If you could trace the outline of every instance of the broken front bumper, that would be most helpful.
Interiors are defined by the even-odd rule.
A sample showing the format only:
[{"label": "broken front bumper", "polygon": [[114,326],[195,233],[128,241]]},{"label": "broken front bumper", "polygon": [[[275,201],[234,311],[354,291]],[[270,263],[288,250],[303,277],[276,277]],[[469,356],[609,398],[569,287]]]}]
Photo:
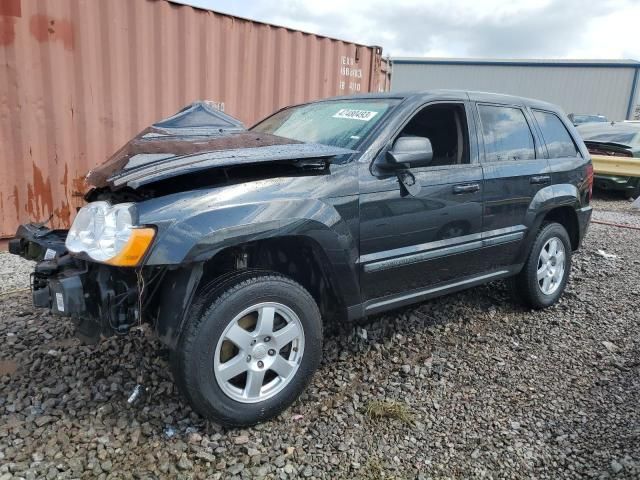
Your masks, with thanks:
[{"label": "broken front bumper", "polygon": [[127,333],[140,317],[139,312],[140,301],[137,275],[133,268],[120,268],[87,261],[69,255],[64,246],[67,231],[53,231],[37,225],[21,225],[15,238],[9,242],[10,252],[28,259],[38,261],[31,277],[31,286],[34,306],[48,309],[55,315],[71,318],[75,323],[78,336],[86,342],[93,343],[103,336],[110,336],[117,333]]},{"label": "broken front bumper", "polygon": [[40,224],[31,223],[20,225],[16,233],[16,237],[10,240],[8,245],[10,253],[21,256],[26,259],[39,261],[44,260],[48,260],[61,256],[66,253],[65,240],[66,240],[67,230],[52,230],[47,228]]},{"label": "broken front bumper", "polygon": [[50,309],[52,313],[63,316],[78,316],[88,313],[85,301],[84,285],[86,272],[70,266],[61,269],[58,260],[45,260],[37,264],[32,277],[32,290],[34,307],[46,308]]}]

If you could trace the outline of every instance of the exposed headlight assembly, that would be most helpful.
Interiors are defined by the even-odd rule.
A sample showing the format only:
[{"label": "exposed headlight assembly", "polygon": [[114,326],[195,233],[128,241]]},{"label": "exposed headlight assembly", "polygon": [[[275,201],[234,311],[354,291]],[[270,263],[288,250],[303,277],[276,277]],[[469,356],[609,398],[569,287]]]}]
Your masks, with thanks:
[{"label": "exposed headlight assembly", "polygon": [[139,264],[154,238],[155,232],[154,228],[143,228],[133,225],[133,203],[123,203],[111,206],[108,202],[97,201],[88,204],[79,211],[67,236],[66,247],[71,252],[77,253],[84,252],[92,259],[96,261],[118,266],[135,266]]}]

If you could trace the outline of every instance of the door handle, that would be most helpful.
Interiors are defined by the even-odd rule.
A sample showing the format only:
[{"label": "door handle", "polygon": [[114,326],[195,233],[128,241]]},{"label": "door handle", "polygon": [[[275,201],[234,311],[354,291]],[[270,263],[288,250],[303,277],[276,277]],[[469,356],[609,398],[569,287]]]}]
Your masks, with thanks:
[{"label": "door handle", "polygon": [[453,193],[456,194],[471,193],[476,192],[480,190],[480,185],[476,183],[472,183],[474,184],[466,184],[454,185],[453,188]]},{"label": "door handle", "polygon": [[534,176],[530,177],[530,183],[533,184],[541,184],[550,183],[551,179],[552,178],[548,175],[541,175],[537,176]]}]

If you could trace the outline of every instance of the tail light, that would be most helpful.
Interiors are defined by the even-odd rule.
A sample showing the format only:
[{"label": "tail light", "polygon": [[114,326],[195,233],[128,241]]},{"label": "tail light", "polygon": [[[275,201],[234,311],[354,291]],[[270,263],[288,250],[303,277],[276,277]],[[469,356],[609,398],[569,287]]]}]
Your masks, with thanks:
[{"label": "tail light", "polygon": [[593,164],[589,163],[586,167],[586,182],[588,189],[588,198],[589,202],[591,201],[592,197],[593,190],[594,176]]}]

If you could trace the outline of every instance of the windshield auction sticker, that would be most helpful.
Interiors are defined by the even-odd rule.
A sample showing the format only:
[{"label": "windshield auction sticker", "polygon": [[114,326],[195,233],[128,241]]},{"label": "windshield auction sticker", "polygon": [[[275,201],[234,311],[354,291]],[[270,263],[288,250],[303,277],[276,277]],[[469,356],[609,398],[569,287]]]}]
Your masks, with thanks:
[{"label": "windshield auction sticker", "polygon": [[365,121],[369,121],[376,116],[378,112],[373,111],[350,109],[341,109],[333,115],[333,118],[339,118],[356,120]]}]

